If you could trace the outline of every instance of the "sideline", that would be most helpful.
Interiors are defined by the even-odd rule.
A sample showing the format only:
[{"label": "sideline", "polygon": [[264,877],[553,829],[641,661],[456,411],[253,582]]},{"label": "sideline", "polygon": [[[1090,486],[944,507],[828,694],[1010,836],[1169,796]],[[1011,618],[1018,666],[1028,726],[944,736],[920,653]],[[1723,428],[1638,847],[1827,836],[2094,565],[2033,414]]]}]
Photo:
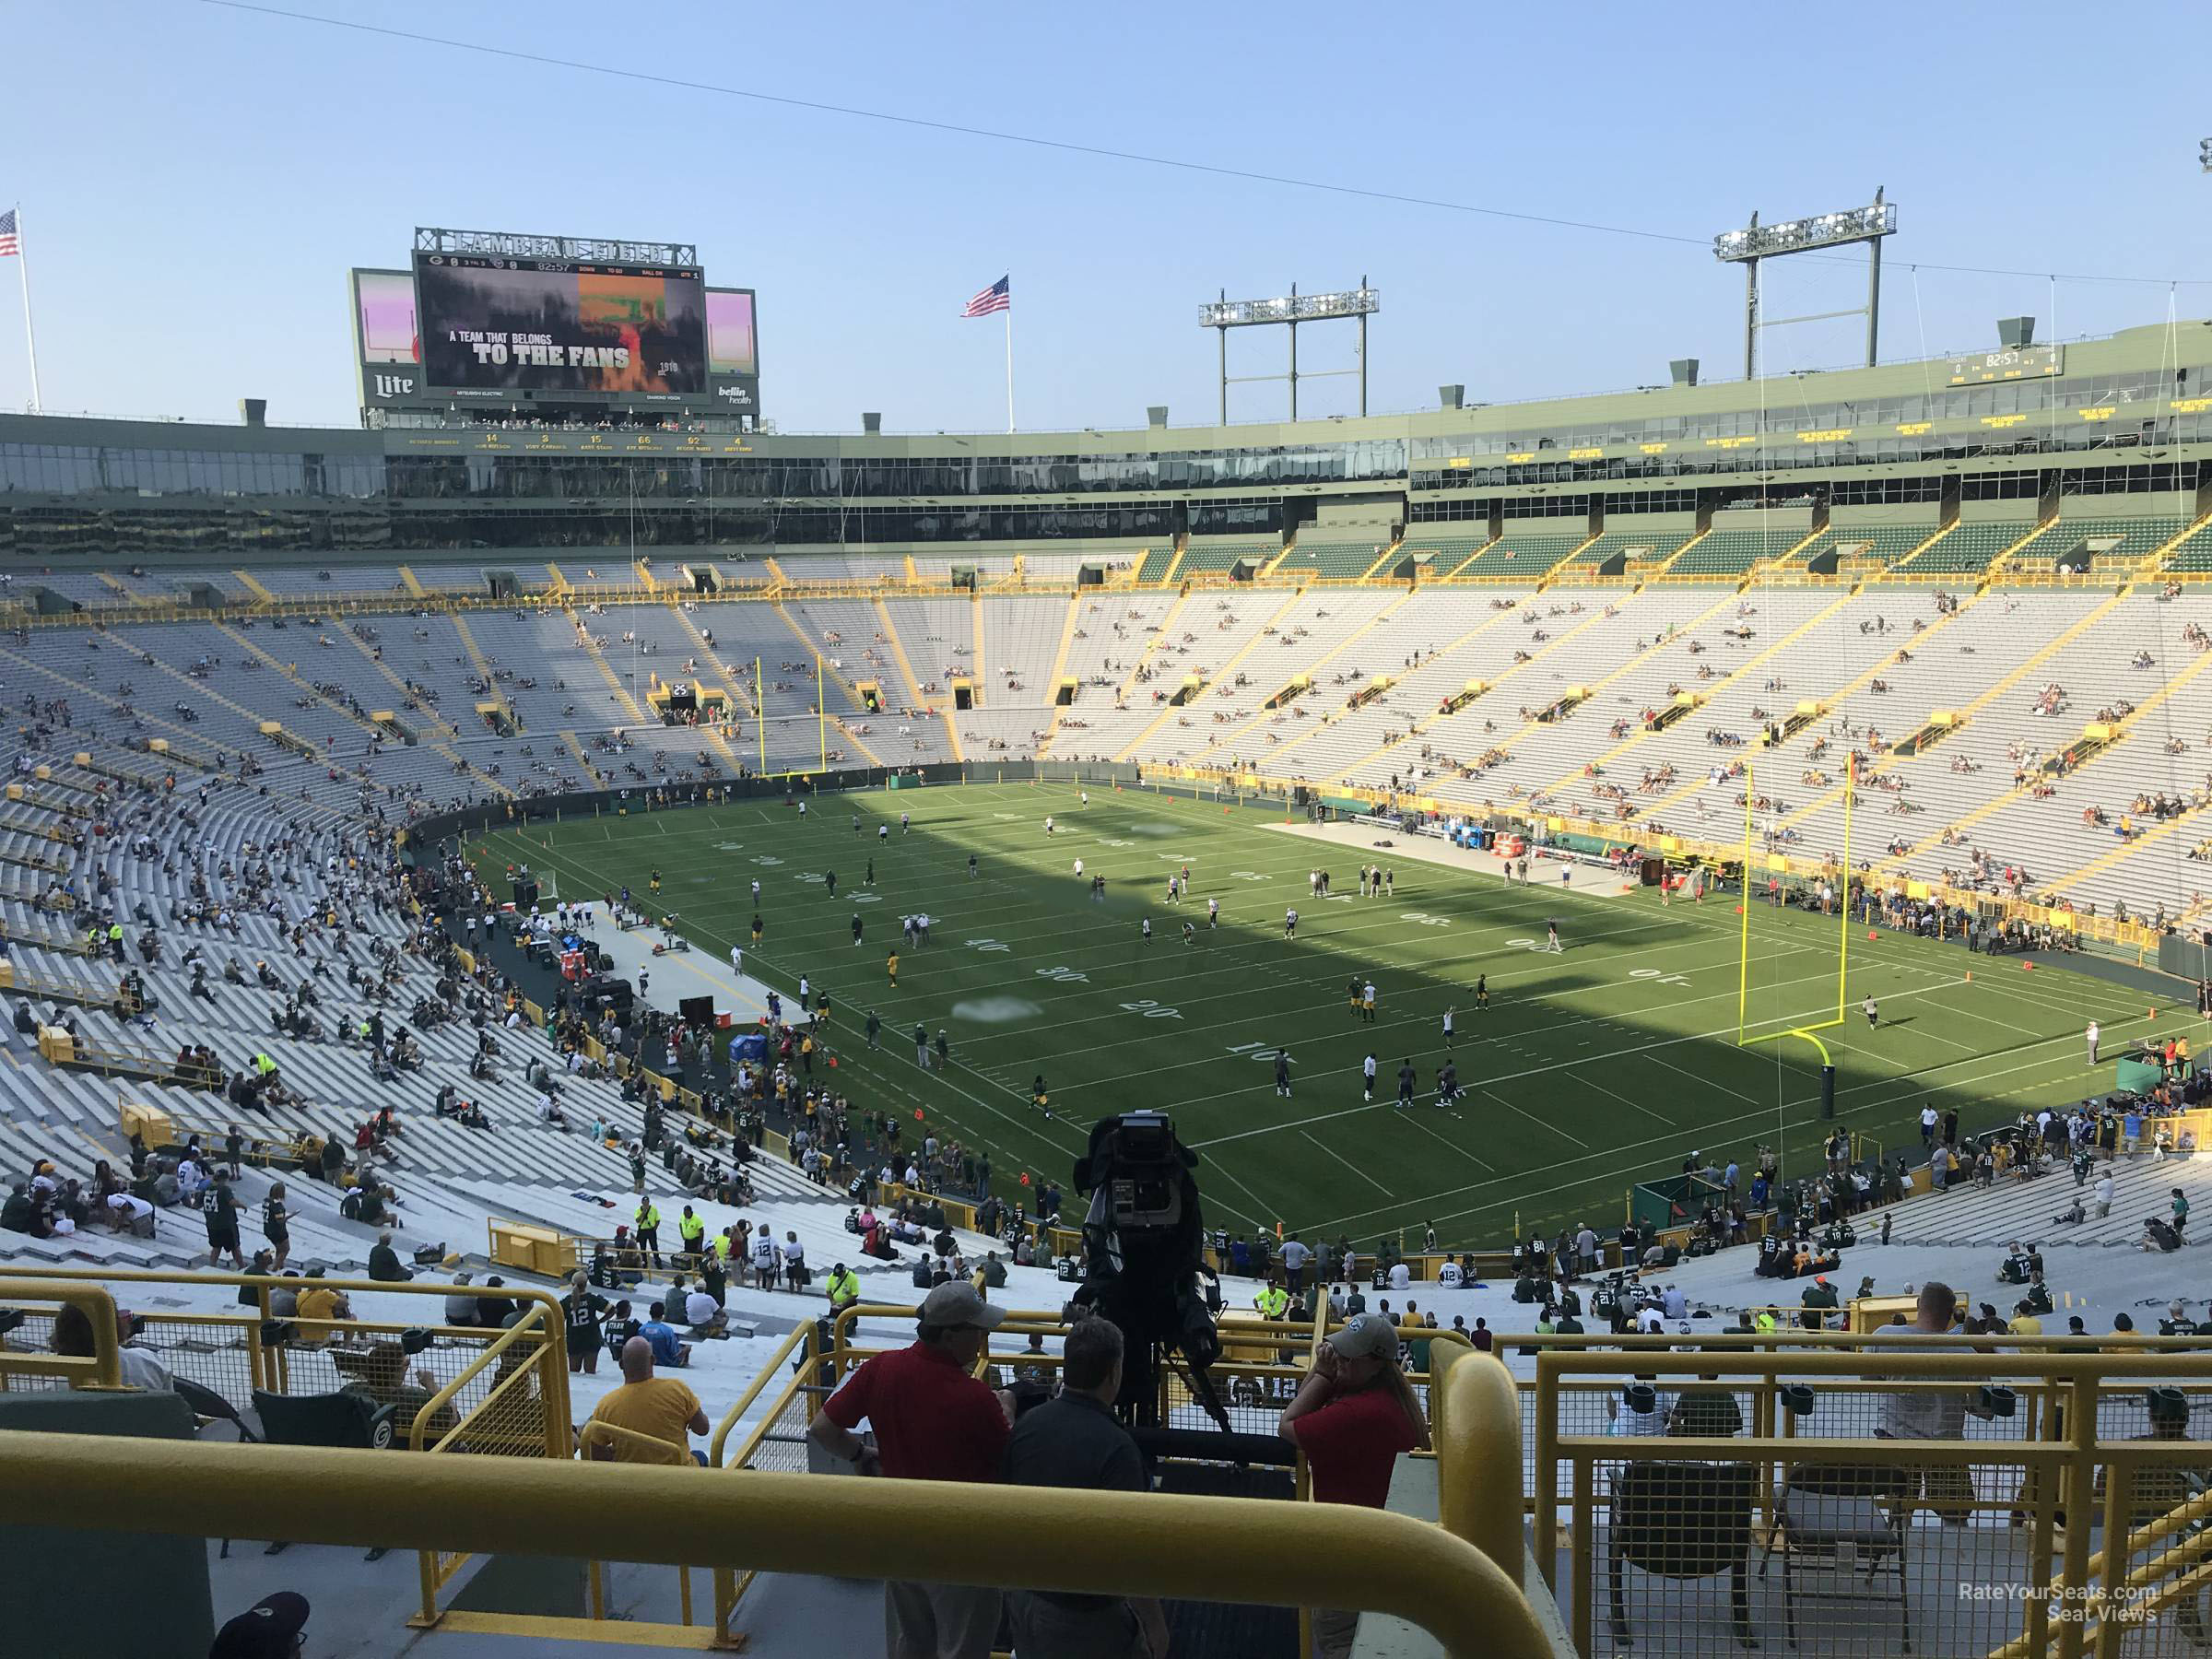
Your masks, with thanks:
[{"label": "sideline", "polygon": [[[1385,866],[1394,860],[1408,860],[1453,867],[1471,875],[1490,877],[1506,886],[1500,869],[1504,858],[1487,849],[1464,849],[1438,836],[1418,835],[1372,825],[1339,821],[1326,824],[1276,823],[1262,826],[1270,832],[1343,847],[1363,858],[1380,853]],[[1543,854],[1543,849],[1531,848],[1532,877],[1525,889],[1569,890],[1575,898],[1620,899],[1641,890],[1641,883],[1625,887],[1611,871],[1578,859],[1567,864]],[[1569,867],[1585,878],[1582,882],[1559,883],[1557,872]],[[1552,879],[1537,879],[1539,870]]]}]

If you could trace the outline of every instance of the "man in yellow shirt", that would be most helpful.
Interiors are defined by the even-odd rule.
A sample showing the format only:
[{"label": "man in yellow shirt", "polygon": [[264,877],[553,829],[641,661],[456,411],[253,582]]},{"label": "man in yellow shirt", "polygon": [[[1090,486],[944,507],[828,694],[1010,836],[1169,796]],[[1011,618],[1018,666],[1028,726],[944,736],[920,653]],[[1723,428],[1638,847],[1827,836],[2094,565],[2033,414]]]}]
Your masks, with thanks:
[{"label": "man in yellow shirt", "polygon": [[611,1444],[595,1441],[590,1447],[590,1457],[601,1461],[681,1465],[688,1451],[694,1461],[704,1464],[703,1454],[689,1450],[686,1435],[706,1435],[711,1425],[696,1394],[679,1379],[655,1377],[652,1347],[642,1336],[635,1336],[625,1343],[619,1357],[624,1383],[602,1399],[590,1418],[664,1444],[665,1454],[624,1436]]},{"label": "man in yellow shirt", "polygon": [[2041,1335],[2043,1331],[2042,1324],[2036,1315],[2030,1301],[2024,1299],[2016,1303],[2014,1313],[2007,1325],[2008,1333],[2015,1335]]},{"label": "man in yellow shirt", "polygon": [[[349,1303],[341,1293],[311,1279],[298,1294],[298,1319],[303,1323],[352,1318]],[[326,1328],[310,1327],[301,1331],[300,1341],[318,1345],[329,1340],[333,1333]]]}]

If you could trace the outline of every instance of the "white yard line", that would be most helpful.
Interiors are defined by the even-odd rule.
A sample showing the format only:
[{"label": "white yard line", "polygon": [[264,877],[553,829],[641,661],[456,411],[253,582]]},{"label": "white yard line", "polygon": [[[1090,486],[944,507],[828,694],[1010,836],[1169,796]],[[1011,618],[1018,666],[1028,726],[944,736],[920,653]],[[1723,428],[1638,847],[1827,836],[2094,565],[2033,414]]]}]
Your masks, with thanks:
[{"label": "white yard line", "polygon": [[1548,1134],[1556,1134],[1586,1148],[1590,1145],[1557,1124],[1546,1122],[1487,1088],[1479,1090],[1488,1099],[1523,1117]]},{"label": "white yard line", "polygon": [[1365,1171],[1301,1129],[1299,1134],[1317,1149],[1380,1191],[1388,1194],[1389,1189]]}]

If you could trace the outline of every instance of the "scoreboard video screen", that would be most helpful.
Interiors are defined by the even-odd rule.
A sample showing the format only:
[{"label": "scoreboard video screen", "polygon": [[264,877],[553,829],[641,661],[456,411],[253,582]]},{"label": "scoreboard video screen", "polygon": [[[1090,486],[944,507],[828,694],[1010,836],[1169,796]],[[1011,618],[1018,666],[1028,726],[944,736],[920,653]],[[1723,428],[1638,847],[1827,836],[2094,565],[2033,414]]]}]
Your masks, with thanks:
[{"label": "scoreboard video screen", "polygon": [[422,372],[430,388],[488,394],[522,392],[640,398],[704,398],[710,388],[705,286],[699,269],[417,253],[413,265]]}]

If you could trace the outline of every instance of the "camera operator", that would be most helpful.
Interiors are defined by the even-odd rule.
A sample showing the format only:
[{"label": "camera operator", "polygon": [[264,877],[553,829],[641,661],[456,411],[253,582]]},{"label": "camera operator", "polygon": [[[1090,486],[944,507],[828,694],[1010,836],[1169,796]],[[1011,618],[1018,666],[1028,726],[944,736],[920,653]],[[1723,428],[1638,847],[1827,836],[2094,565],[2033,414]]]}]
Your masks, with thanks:
[{"label": "camera operator", "polygon": [[[1399,1343],[1395,1325],[1381,1313],[1359,1315],[1321,1343],[1312,1367],[1279,1418],[1279,1431],[1297,1444],[1309,1461],[1314,1500],[1384,1508],[1398,1453],[1430,1446],[1429,1428],[1421,1407],[1398,1363]],[[1343,1659],[1352,1652],[1359,1618],[1357,1610],[1316,1608],[1312,1615],[1316,1649],[1322,1659]]]}]

